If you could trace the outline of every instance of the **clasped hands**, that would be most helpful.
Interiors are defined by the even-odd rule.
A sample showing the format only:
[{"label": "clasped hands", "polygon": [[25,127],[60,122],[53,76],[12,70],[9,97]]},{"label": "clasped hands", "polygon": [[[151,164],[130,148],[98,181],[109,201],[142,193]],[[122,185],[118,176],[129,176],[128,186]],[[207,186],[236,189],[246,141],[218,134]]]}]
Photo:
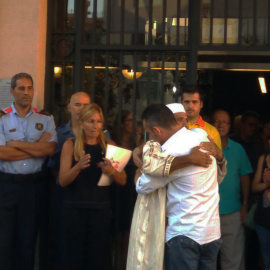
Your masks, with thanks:
[{"label": "clasped hands", "polygon": [[[102,172],[103,173],[109,175],[113,175],[114,171],[115,173],[115,169],[112,165],[109,159],[105,158],[102,159],[104,160],[96,164],[97,166],[101,168]],[[91,155],[89,154],[85,154],[84,150],[81,156],[79,162],[78,160],[78,164],[80,168],[80,169],[84,169],[90,166]]]}]

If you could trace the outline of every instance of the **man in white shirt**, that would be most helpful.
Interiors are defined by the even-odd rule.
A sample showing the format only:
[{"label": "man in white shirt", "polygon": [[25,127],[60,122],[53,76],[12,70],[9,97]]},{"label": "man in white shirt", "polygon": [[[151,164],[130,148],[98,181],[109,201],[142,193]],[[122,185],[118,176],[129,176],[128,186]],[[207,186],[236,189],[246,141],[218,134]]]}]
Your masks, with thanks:
[{"label": "man in white shirt", "polygon": [[[220,246],[220,228],[218,208],[219,195],[218,194],[217,171],[216,160],[212,158],[213,162],[208,168],[189,166],[177,171],[167,178],[144,174],[138,179],[136,187],[138,193],[144,194],[148,194],[159,188],[163,187],[167,185],[167,206],[166,213],[168,220],[166,231],[165,262],[168,270],[177,270],[212,269]],[[158,141],[162,146],[162,151],[166,154],[178,156],[187,155],[193,147],[199,145],[205,138],[199,133],[194,132],[178,125],[173,114],[165,105],[159,104],[147,106],[142,116],[144,127],[154,140]]]}]

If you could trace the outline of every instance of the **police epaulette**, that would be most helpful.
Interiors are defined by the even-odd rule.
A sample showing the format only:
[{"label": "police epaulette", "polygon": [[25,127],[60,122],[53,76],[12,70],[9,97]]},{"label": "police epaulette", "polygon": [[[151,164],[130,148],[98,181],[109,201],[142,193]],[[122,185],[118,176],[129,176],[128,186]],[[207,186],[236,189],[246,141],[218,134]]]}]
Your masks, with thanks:
[{"label": "police epaulette", "polygon": [[6,114],[4,111],[0,110],[0,117],[1,117]]},{"label": "police epaulette", "polygon": [[48,111],[44,110],[37,111],[38,114],[46,115],[47,116],[51,116],[51,115]]}]

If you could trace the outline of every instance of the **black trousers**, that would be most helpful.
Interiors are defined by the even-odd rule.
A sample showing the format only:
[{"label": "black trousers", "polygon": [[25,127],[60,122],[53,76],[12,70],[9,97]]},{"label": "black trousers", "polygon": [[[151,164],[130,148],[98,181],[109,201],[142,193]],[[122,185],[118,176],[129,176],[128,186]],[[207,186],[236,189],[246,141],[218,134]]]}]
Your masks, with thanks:
[{"label": "black trousers", "polygon": [[26,175],[16,175],[0,173],[0,270],[33,270],[34,264],[35,248],[37,235],[38,231],[43,199],[44,182],[42,173]]},{"label": "black trousers", "polygon": [[66,270],[66,268],[65,264],[66,264],[64,251],[65,247],[63,232],[63,209],[64,189],[60,185],[56,184],[55,186],[54,195],[53,205],[54,219],[54,224],[55,244],[55,265],[57,270]]},{"label": "black trousers", "polygon": [[63,223],[66,252],[65,256],[67,268],[69,270],[103,270],[108,248],[111,214],[110,209],[91,209],[83,208],[85,209],[65,208],[64,206],[63,219]]}]

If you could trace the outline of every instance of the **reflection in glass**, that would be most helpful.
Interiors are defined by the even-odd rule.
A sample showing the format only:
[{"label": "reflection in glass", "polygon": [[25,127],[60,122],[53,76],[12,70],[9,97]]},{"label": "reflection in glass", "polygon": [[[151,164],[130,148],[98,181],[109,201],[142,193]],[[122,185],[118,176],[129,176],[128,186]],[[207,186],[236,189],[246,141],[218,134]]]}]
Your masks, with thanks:
[{"label": "reflection in glass", "polygon": [[[136,55],[125,53],[121,59],[121,53],[114,53],[110,52],[107,54],[95,52],[95,54],[89,53],[85,54],[85,68],[84,91],[91,93],[91,97],[93,101],[99,104],[102,108],[107,110],[108,125],[116,112],[120,108],[132,111],[135,104],[139,116],[147,104],[164,102],[169,103],[173,102],[179,98],[181,88],[185,83],[185,64],[186,60],[185,56],[177,53],[168,53],[163,56],[159,54],[154,54],[141,53]],[[132,76],[125,76],[127,72],[132,73]],[[123,70],[120,69],[120,62],[122,62]],[[134,60],[136,60],[136,64],[134,67]],[[134,76],[135,72],[136,67],[136,77]]]},{"label": "reflection in glass", "polygon": [[113,1],[113,0],[110,2],[112,3],[110,9],[111,10],[110,19],[109,26],[110,24],[110,44],[112,45],[116,45],[120,44],[120,40],[121,24],[121,1],[117,0]]},{"label": "reflection in glass", "polygon": [[268,15],[269,7],[269,1],[267,0],[259,0],[261,1],[257,1],[257,20],[256,25],[257,23],[256,31],[257,35],[256,40],[257,44],[264,45],[266,45],[268,42],[268,36],[267,31],[269,23],[268,24],[268,19],[269,13]]},{"label": "reflection in glass", "polygon": [[226,43],[229,44],[237,44],[238,42],[238,34],[239,24],[239,20],[235,18],[228,18],[227,21],[227,38]]},{"label": "reflection in glass", "polygon": [[213,21],[213,38],[212,43],[216,44],[223,43],[224,43],[224,19],[222,18],[214,18]]},{"label": "reflection in glass", "polygon": [[[137,82],[138,86],[138,91],[137,95],[139,100],[136,104],[138,113],[141,113],[148,104],[161,102],[168,103],[176,102],[179,97],[181,89],[185,84],[185,56],[178,55],[176,58],[176,54],[166,54],[164,57],[164,65],[162,65],[162,56],[159,54],[155,54],[150,56],[141,54],[138,58],[137,66],[139,66],[140,70],[143,74]],[[178,64],[178,70],[176,70],[176,61]],[[150,61],[148,62],[148,57],[150,57]]]},{"label": "reflection in glass", "polygon": [[[111,51],[108,55],[108,62],[106,65],[106,54],[102,53],[96,53],[93,60],[92,57],[94,56],[90,53],[86,54],[85,59],[85,69],[84,90],[89,93],[94,94],[91,97],[94,102],[98,104],[104,109],[106,104],[106,109],[108,112],[107,116],[109,120],[112,116],[113,112],[116,108],[119,91],[119,76],[123,76],[119,69],[119,65],[120,57],[119,53],[111,53]],[[106,71],[108,80],[106,82]],[[94,61],[94,70],[92,64]]]},{"label": "reflection in glass", "polygon": [[97,5],[95,8],[94,4],[95,6],[95,1],[93,0],[84,0],[85,2],[85,21],[84,19],[85,41],[86,43],[95,44],[106,44],[106,40],[107,14],[106,10],[107,8],[107,4],[106,6],[107,1],[101,0],[96,1]]},{"label": "reflection in glass", "polygon": [[67,122],[70,117],[69,113],[65,109],[68,103],[69,99],[72,94],[73,80],[73,68],[72,64],[68,63],[67,62],[64,66],[62,63],[55,63],[54,68],[53,66],[54,81],[52,95],[52,111],[54,112],[54,116],[56,125],[63,124],[61,123]]},{"label": "reflection in glass", "polygon": [[54,6],[55,4],[55,11],[52,15],[51,13],[50,16],[53,16],[53,22],[54,20],[53,26],[53,30],[56,31],[72,31],[74,28],[74,0],[58,0],[60,1],[55,1]]},{"label": "reflection in glass", "polygon": [[66,28],[68,30],[73,30],[74,28],[74,8],[75,10],[74,4],[74,0],[68,0],[67,3],[67,11]]},{"label": "reflection in glass", "polygon": [[[227,0],[228,8],[227,20],[225,20],[225,4],[224,0],[219,0],[213,1],[207,0],[203,0],[202,3],[201,15],[202,21],[202,43],[225,44],[223,43],[230,44],[238,44],[239,18],[239,2],[234,0]],[[210,5],[214,5],[212,23],[213,23],[212,28],[212,33],[210,33],[211,29],[211,10],[212,6]],[[224,40],[225,28],[225,23],[226,25],[226,40]],[[209,39],[212,35],[212,40]]]},{"label": "reflection in glass", "polygon": [[202,0],[201,11],[201,15],[202,23],[201,21],[202,29],[202,43],[210,43],[210,27],[211,19],[210,21],[211,13],[210,15],[211,5],[210,0]]},{"label": "reflection in glass", "polygon": [[[119,0],[112,0],[110,10],[110,44],[115,45],[120,44],[122,39],[124,45],[132,45],[136,44],[143,45],[177,45],[177,29],[179,32],[179,39],[178,44],[185,45],[187,41],[188,23],[187,19],[188,17],[188,0],[176,0],[168,1],[167,4],[165,17],[163,19],[163,1],[148,1],[138,0],[138,18],[136,18],[136,1],[132,0],[125,0],[124,10],[122,10],[121,1]],[[179,12],[181,19],[181,23],[179,20],[179,27],[177,27],[177,8],[179,8]],[[104,4],[106,12],[109,10],[106,7],[107,0]],[[123,31],[123,36],[121,36],[121,31]]]}]

